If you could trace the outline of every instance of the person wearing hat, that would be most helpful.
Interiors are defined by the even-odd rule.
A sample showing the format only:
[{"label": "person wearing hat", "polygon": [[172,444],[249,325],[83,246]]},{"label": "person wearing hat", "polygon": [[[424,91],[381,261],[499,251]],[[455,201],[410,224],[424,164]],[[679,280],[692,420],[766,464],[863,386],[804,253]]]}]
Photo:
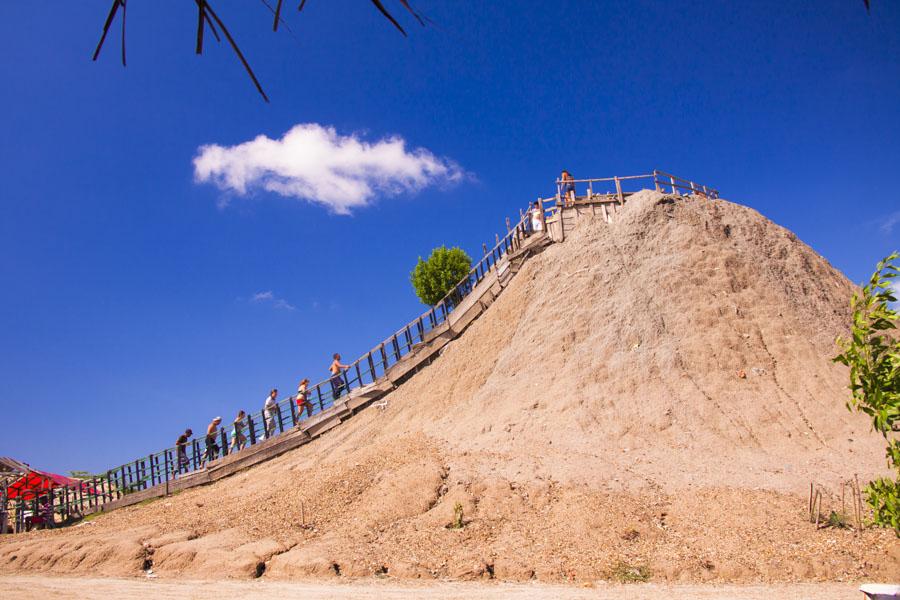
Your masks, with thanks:
[{"label": "person wearing hat", "polygon": [[214,460],[218,457],[219,449],[216,439],[219,426],[222,420],[221,417],[216,416],[208,426],[205,440],[206,446],[206,453],[205,457],[207,462],[210,462]]}]

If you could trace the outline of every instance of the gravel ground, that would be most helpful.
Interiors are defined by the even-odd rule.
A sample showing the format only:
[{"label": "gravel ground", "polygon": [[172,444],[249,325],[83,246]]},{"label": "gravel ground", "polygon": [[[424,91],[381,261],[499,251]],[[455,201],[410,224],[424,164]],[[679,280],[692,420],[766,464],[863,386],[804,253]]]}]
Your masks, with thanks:
[{"label": "gravel ground", "polygon": [[106,579],[39,577],[0,577],[0,589],[7,600],[92,599],[143,600],[150,595],[156,600],[208,599],[217,597],[250,600],[275,598],[313,600],[423,600],[436,599],[447,600],[504,599],[527,600],[626,600],[652,598],[671,600],[708,599],[750,600],[791,599],[841,600],[860,597],[857,585],[840,584],[753,585],[749,586],[679,585],[600,585],[579,588],[538,584],[433,583],[422,585],[388,582],[366,582],[342,584],[268,582],[204,581],[155,581],[135,579]]}]

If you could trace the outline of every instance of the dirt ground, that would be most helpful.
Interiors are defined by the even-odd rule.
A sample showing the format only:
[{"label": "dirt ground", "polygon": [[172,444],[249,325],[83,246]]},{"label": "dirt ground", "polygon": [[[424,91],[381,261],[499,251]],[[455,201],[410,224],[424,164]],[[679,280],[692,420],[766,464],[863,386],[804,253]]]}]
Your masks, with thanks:
[{"label": "dirt ground", "polygon": [[854,585],[836,584],[748,585],[667,585],[647,584],[625,585],[594,584],[579,587],[539,584],[432,583],[424,584],[385,582],[356,582],[346,584],[303,582],[172,581],[161,581],[129,579],[62,578],[32,576],[28,577],[0,577],[0,588],[7,600],[72,600],[93,599],[142,600],[150,595],[156,600],[206,600],[210,598],[239,598],[243,600],[266,600],[272,598],[306,600],[500,600],[632,600],[654,598],[664,598],[668,600],[768,600],[788,597],[793,600],[844,600],[863,596]]},{"label": "dirt ground", "polygon": [[852,283],[794,235],[746,207],[723,201],[711,203],[645,192],[631,198],[612,223],[584,218],[567,238],[527,262],[498,300],[430,365],[390,394],[384,408],[370,407],[312,443],[215,484],[101,516],[75,528],[0,538],[0,573],[132,577],[151,567],[160,578],[290,580],[325,577],[333,582],[378,575],[394,580],[486,580],[577,584],[619,579],[634,571],[654,583],[794,583],[896,578],[900,570],[900,543],[891,531],[817,528],[806,519],[809,482],[824,485],[823,518],[832,511],[846,513],[843,524],[853,526],[848,506],[841,508],[841,482],[858,473],[861,481],[884,472],[884,445],[863,416],[847,412],[847,371],[832,361],[835,337],[846,332]]}]

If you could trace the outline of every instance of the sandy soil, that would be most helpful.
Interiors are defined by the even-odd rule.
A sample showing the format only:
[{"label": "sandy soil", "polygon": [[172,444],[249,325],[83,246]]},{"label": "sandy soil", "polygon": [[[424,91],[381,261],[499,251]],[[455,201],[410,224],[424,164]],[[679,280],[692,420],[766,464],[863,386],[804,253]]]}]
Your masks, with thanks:
[{"label": "sandy soil", "polygon": [[652,598],[664,598],[670,600],[710,600],[727,598],[733,600],[769,600],[775,598],[834,600],[861,597],[856,586],[841,584],[805,584],[757,586],[671,585],[644,584],[624,585],[592,584],[588,587],[574,587],[540,584],[492,584],[464,583],[398,584],[394,582],[356,582],[348,584],[296,583],[258,581],[251,582],[221,581],[189,581],[167,582],[149,580],[33,577],[0,577],[0,586],[9,600],[76,600],[97,598],[127,600],[142,600],[150,595],[157,600],[190,600],[221,597],[260,600],[274,598],[312,600],[430,600],[485,600],[502,599],[525,600],[632,600]]},{"label": "sandy soil", "polygon": [[[631,198],[614,223],[584,219],[567,239],[528,261],[497,301],[431,365],[388,396],[385,409],[369,408],[313,443],[215,484],[102,516],[76,528],[0,538],[0,572],[133,576],[150,566],[162,578],[342,579],[380,574],[389,578],[566,582],[617,580],[620,572],[642,568],[652,582],[743,582],[851,581],[896,577],[900,570],[900,543],[892,532],[818,529],[806,521],[808,485],[813,480],[827,487],[823,511],[840,510],[839,483],[857,472],[863,480],[883,471],[883,445],[864,417],[845,410],[847,371],[830,360],[849,319],[850,282],[795,236],[750,209],[728,202],[705,203],[647,192]],[[462,529],[448,528],[459,508],[464,516]]]}]

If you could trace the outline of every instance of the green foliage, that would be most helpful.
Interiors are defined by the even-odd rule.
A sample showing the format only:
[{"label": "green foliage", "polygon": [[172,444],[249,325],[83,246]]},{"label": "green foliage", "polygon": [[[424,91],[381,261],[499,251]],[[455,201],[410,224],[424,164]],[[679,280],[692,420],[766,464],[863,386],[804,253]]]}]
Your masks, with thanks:
[{"label": "green foliage", "polygon": [[869,483],[864,491],[874,514],[873,521],[876,526],[893,528],[900,538],[900,441],[895,433],[900,427],[900,340],[894,332],[899,314],[889,306],[896,301],[890,284],[898,275],[898,268],[893,264],[900,256],[896,251],[879,263],[869,282],[851,301],[853,316],[851,338],[837,340],[843,352],[833,360],[850,367],[850,389],[853,397],[847,404],[848,409],[863,412],[872,419],[873,427],[886,439],[888,464],[896,471],[895,479],[881,478]]},{"label": "green foliage", "polygon": [[451,529],[462,529],[464,526],[463,505],[459,502],[456,502],[454,506],[454,514],[453,519],[449,527]]},{"label": "green foliage", "polygon": [[437,303],[467,275],[471,268],[471,258],[460,248],[455,247],[448,249],[445,245],[433,250],[427,261],[420,259],[411,274],[410,279],[417,296],[424,304],[433,305]]},{"label": "green foliage", "polygon": [[613,568],[610,574],[612,579],[621,583],[643,583],[649,581],[651,573],[648,567],[644,565],[631,565],[623,561],[619,561]]},{"label": "green foliage", "polygon": [[104,476],[101,474],[95,474],[88,471],[78,470],[69,471],[69,476],[76,479],[89,480],[95,478],[100,478]]},{"label": "green foliage", "polygon": [[832,510],[828,516],[826,524],[830,527],[844,529],[849,527],[847,516],[843,513]]}]

